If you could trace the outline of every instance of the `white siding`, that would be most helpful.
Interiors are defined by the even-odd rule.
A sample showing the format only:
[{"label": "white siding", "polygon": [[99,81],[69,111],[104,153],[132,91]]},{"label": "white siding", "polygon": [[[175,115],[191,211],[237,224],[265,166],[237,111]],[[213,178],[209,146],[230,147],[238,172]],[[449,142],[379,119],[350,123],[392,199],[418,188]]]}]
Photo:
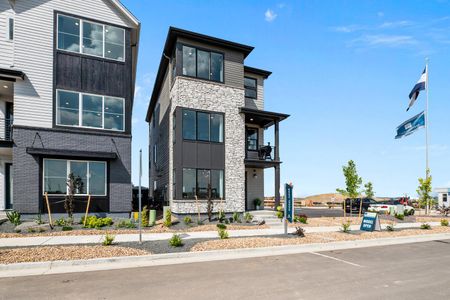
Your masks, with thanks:
[{"label": "white siding", "polygon": [[15,7],[15,68],[22,71],[26,74],[26,80],[16,82],[14,93],[14,105],[15,125],[42,127],[52,128],[53,108],[53,54],[54,32],[54,11],[59,11],[97,20],[124,26],[132,27],[131,23],[107,0],[85,0],[81,1],[71,0],[17,0]]},{"label": "white siding", "polygon": [[9,1],[5,0],[1,0],[0,3],[0,67],[8,68],[12,65],[13,57],[13,42],[8,39],[9,27],[9,18],[14,16],[14,12],[11,8]]}]

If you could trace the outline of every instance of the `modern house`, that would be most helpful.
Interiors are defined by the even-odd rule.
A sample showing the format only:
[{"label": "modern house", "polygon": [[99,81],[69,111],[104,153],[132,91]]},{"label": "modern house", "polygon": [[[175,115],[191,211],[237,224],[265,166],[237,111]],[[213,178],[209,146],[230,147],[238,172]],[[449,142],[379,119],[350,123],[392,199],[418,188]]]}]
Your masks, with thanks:
[{"label": "modern house", "polygon": [[67,181],[70,173],[81,180],[82,184],[76,191],[75,212],[85,212],[87,197],[91,195],[91,212],[103,212],[122,213],[131,211],[132,188],[131,179],[131,122],[140,26],[139,22],[118,0],[85,0],[81,1],[45,0],[1,0],[0,6],[0,210],[13,209],[26,214],[42,213],[47,211],[44,194],[48,196],[52,213],[64,212],[63,199],[68,192]]},{"label": "modern house", "polygon": [[438,206],[441,207],[450,207],[450,188],[446,188],[448,187],[444,188],[435,188],[435,191],[438,195]]},{"label": "modern house", "polygon": [[[279,203],[280,178],[279,123],[289,115],[264,110],[264,82],[272,73],[245,65],[244,60],[252,52],[253,47],[193,32],[171,27],[168,32],[146,118],[149,123],[149,186],[153,197],[161,199],[176,214],[205,213],[207,209],[207,198],[213,199],[214,211],[222,209],[228,212],[241,212],[255,208],[253,200],[257,198],[264,200],[264,168],[274,168],[275,176],[274,188],[276,199]],[[270,146],[264,139],[264,130],[270,127],[274,128],[274,140]]]}]

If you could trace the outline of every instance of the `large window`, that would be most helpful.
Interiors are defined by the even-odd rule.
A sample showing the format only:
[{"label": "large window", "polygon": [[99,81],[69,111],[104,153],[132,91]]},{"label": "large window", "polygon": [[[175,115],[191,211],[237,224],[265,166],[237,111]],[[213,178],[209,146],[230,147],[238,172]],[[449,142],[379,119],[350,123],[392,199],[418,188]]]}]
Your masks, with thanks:
[{"label": "large window", "polygon": [[255,151],[258,150],[258,129],[256,128],[246,128],[247,142],[247,150],[251,150]]},{"label": "large window", "polygon": [[183,109],[182,129],[183,133],[183,138],[189,140],[209,141],[214,142],[223,142],[223,114],[216,113],[202,112],[198,112],[191,110],[187,109]]},{"label": "large window", "polygon": [[182,74],[188,76],[209,80],[220,82],[224,81],[224,76],[223,72],[224,68],[223,54],[218,53],[214,52],[197,49],[196,48],[183,45],[182,48]]},{"label": "large window", "polygon": [[62,50],[81,53],[120,61],[125,61],[125,30],[121,28],[88,21],[78,18],[62,15],[58,15],[57,36],[58,36],[57,49]]},{"label": "large window", "polygon": [[244,78],[245,96],[247,98],[257,99],[257,80],[253,78],[245,77]]},{"label": "large window", "polygon": [[196,196],[200,199],[207,199],[209,192],[209,187],[211,187],[211,198],[216,199],[223,198],[224,180],[223,174],[223,170],[194,169],[190,168],[183,168],[183,186],[182,195],[184,199],[192,199]]},{"label": "large window", "polygon": [[76,192],[77,195],[83,195],[106,196],[106,162],[69,160],[51,159],[44,159],[43,182],[44,185],[43,192],[51,195],[54,194],[67,194],[68,192],[67,182],[70,174],[81,181],[80,187]]},{"label": "large window", "polygon": [[61,90],[57,90],[57,116],[56,121],[57,125],[84,127],[120,131],[124,131],[124,124],[125,120],[124,115],[124,98],[119,98],[73,92]]}]

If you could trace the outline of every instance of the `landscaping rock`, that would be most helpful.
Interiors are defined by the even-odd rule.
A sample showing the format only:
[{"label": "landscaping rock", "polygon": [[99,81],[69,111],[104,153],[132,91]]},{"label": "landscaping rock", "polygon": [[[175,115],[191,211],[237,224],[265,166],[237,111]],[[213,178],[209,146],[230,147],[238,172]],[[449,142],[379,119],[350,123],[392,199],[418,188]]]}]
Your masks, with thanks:
[{"label": "landscaping rock", "polygon": [[25,233],[30,232],[39,232],[48,231],[51,229],[50,228],[49,224],[38,224],[34,221],[29,221],[31,222],[24,222],[14,228],[15,231],[17,232],[21,232]]},{"label": "landscaping rock", "polygon": [[6,222],[7,221],[9,220],[6,218],[0,218],[0,225]]},{"label": "landscaping rock", "polygon": [[256,218],[255,218],[251,221],[254,223],[258,225],[259,226],[263,225],[265,224],[265,220],[264,219]]}]

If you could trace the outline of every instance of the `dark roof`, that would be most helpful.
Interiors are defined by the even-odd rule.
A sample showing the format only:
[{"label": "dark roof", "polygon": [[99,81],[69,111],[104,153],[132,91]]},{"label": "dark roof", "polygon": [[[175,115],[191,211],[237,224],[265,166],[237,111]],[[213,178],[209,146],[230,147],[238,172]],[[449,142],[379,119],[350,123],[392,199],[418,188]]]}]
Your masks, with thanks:
[{"label": "dark roof", "polygon": [[247,66],[244,66],[244,72],[252,73],[255,74],[263,76],[265,79],[269,77],[272,73],[272,72],[260,69]]},{"label": "dark roof", "polygon": [[170,56],[175,45],[177,38],[182,37],[195,41],[201,42],[229,49],[232,49],[243,53],[245,59],[254,48],[254,47],[225,40],[202,34],[173,27],[169,27],[169,29],[160,62],[158,71],[151,96],[146,118],[146,121],[149,122],[153,111],[155,108],[158,97],[162,86],[169,61],[165,56]]},{"label": "dark roof", "polygon": [[113,152],[105,152],[89,151],[69,150],[55,149],[39,148],[27,147],[26,150],[27,154],[42,156],[66,156],[84,158],[110,159],[117,159],[117,154]]},{"label": "dark roof", "polygon": [[19,79],[19,78],[23,80],[25,78],[25,74],[22,71],[18,70],[11,69],[5,68],[0,68],[0,76],[3,76],[9,78]]},{"label": "dark roof", "polygon": [[245,113],[245,123],[256,124],[264,128],[267,128],[273,125],[275,121],[282,121],[291,115],[286,114],[268,111],[255,109],[246,107],[240,107],[240,113]]}]

